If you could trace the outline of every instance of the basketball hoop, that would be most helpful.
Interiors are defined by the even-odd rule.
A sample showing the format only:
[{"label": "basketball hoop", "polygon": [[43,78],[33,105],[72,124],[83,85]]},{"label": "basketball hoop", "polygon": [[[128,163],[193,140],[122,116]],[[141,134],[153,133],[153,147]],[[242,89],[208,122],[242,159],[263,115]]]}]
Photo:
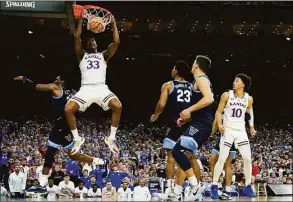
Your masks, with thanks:
[{"label": "basketball hoop", "polygon": [[82,6],[74,4],[73,5],[74,11],[74,15],[76,19],[79,19],[81,17],[81,13],[82,13],[82,17],[87,19],[87,28],[89,31],[89,24],[92,18],[101,18],[104,24],[104,26],[106,26],[111,23],[112,19],[112,15],[111,12],[103,8],[96,6],[88,5]]}]

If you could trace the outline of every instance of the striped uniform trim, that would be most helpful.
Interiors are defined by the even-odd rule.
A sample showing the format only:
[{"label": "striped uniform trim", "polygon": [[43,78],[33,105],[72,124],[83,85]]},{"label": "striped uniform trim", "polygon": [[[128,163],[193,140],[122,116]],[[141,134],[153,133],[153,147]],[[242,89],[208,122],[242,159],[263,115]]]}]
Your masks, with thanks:
[{"label": "striped uniform trim", "polygon": [[242,146],[250,144],[249,143],[249,141],[244,141],[239,143],[238,142],[238,146]]},{"label": "striped uniform trim", "polygon": [[116,96],[113,94],[111,94],[109,95],[103,99],[103,102],[105,103],[111,98]]},{"label": "striped uniform trim", "polygon": [[238,143],[238,144],[247,143],[249,141],[247,140],[243,141]]},{"label": "striped uniform trim", "polygon": [[224,146],[226,146],[230,148],[232,147],[232,144],[228,143],[229,142],[224,142]]},{"label": "striped uniform trim", "polygon": [[83,100],[77,97],[75,97],[71,98],[83,104],[87,103]]}]

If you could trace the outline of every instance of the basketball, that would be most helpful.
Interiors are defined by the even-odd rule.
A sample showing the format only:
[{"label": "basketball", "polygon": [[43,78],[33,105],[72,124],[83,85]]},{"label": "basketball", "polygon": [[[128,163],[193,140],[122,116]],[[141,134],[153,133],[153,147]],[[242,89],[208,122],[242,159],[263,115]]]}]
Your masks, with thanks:
[{"label": "basketball", "polygon": [[105,31],[105,25],[103,19],[99,17],[95,17],[91,19],[89,24],[89,28],[92,32],[96,33],[100,33]]}]

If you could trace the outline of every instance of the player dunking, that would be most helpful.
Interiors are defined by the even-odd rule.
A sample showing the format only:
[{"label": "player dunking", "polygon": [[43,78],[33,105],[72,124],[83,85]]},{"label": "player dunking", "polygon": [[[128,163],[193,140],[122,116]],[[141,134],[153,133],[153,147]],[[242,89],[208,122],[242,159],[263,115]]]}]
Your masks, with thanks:
[{"label": "player dunking", "polygon": [[23,83],[28,85],[32,88],[39,91],[46,91],[51,92],[52,96],[52,112],[55,122],[55,123],[47,141],[47,149],[45,157],[45,161],[42,173],[39,178],[40,184],[43,187],[47,185],[49,172],[53,164],[56,151],[61,150],[68,153],[69,158],[76,161],[88,163],[89,164],[100,165],[104,164],[103,160],[96,158],[91,157],[83,154],[72,154],[71,150],[73,147],[74,143],[72,135],[65,118],[64,108],[71,95],[63,86],[64,80],[62,80],[60,76],[57,77],[54,83],[48,84],[37,84],[27,78],[23,76],[18,76],[13,79],[16,80],[23,81]]},{"label": "player dunking", "polygon": [[[230,148],[234,142],[239,151],[244,161],[244,171],[245,177],[246,187],[244,191],[248,197],[254,197],[255,195],[252,189],[251,182],[252,165],[251,158],[251,150],[247,133],[245,127],[245,113],[247,112],[250,116],[249,122],[250,128],[250,133],[253,138],[256,132],[254,128],[253,99],[248,93],[244,92],[249,89],[251,84],[251,78],[244,74],[238,74],[235,78],[233,85],[233,90],[224,93],[221,98],[216,114],[216,119],[219,129],[222,134],[220,146],[220,151],[219,158],[216,164],[214,169],[213,180],[213,184],[211,188],[211,195],[212,199],[219,199],[218,191],[218,187],[217,183],[220,176],[225,162],[229,154]],[[222,114],[224,111],[224,116],[222,120]]]},{"label": "player dunking", "polygon": [[193,105],[184,110],[180,114],[180,120],[186,121],[191,118],[192,119],[187,130],[185,131],[176,144],[173,149],[173,154],[174,158],[180,167],[177,174],[176,184],[173,191],[170,196],[170,199],[175,201],[180,198],[182,190],[182,186],[187,176],[191,189],[190,195],[187,198],[193,202],[196,198],[200,186],[197,180],[200,180],[200,170],[198,165],[193,165],[192,160],[200,147],[209,137],[212,131],[212,126],[214,118],[211,105],[213,101],[212,85],[206,74],[210,68],[211,64],[211,60],[205,56],[197,56],[192,68],[192,72],[195,79],[191,101]]},{"label": "player dunking", "polygon": [[110,136],[105,139],[106,144],[109,146],[110,150],[116,154],[118,153],[118,149],[115,143],[116,137],[116,133],[120,120],[122,106],[118,98],[110,91],[105,83],[106,77],[107,63],[109,60],[115,53],[120,43],[118,31],[114,17],[112,15],[113,37],[113,41],[106,50],[101,53],[97,51],[97,45],[94,38],[87,38],[84,49],[82,47],[81,37],[83,20],[81,16],[75,35],[75,50],[79,64],[82,79],[81,80],[81,88],[67,104],[65,108],[65,113],[67,121],[73,135],[75,143],[72,152],[74,154],[79,151],[80,147],[84,143],[84,139],[79,136],[76,122],[75,113],[79,110],[83,111],[93,103],[95,103],[102,107],[105,111],[110,108],[112,111],[112,122]]},{"label": "player dunking", "polygon": [[167,149],[167,160],[166,171],[167,187],[171,189],[172,181],[174,177],[175,170],[174,172],[175,161],[172,154],[172,150],[179,138],[183,133],[186,129],[187,124],[182,127],[177,127],[177,121],[182,111],[190,106],[191,100],[192,88],[192,84],[184,80],[190,73],[190,67],[186,62],[182,61],[177,61],[172,71],[171,75],[174,80],[164,83],[161,89],[161,95],[156,107],[154,114],[151,117],[150,121],[153,122],[157,120],[159,115],[161,114],[166,105],[168,114],[170,129],[167,136],[164,140],[163,144],[163,148]]}]

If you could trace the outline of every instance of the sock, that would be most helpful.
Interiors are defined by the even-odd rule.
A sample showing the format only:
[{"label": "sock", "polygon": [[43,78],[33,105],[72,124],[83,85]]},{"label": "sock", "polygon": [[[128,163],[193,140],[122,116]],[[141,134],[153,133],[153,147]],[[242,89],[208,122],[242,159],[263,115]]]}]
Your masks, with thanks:
[{"label": "sock", "polygon": [[216,185],[218,184],[218,181],[220,177],[223,170],[224,165],[229,154],[230,148],[230,147],[224,145],[220,145],[220,152],[218,160],[216,164],[215,164],[213,176],[213,184]]},{"label": "sock", "polygon": [[176,195],[180,195],[182,191],[182,186],[180,186],[176,184],[174,188],[174,192]]},{"label": "sock", "polygon": [[109,138],[112,140],[116,140],[116,134],[118,127],[115,127],[111,126],[111,130]]},{"label": "sock", "polygon": [[191,186],[192,187],[196,187],[198,185],[198,181],[196,177],[194,176],[190,177],[188,179]]},{"label": "sock", "polygon": [[175,185],[175,180],[173,178],[171,181],[171,189],[174,189]]},{"label": "sock", "polygon": [[75,130],[71,130],[74,140],[74,141],[78,141],[82,138],[78,135],[78,131],[76,128]]},{"label": "sock", "polygon": [[171,188],[172,181],[173,180],[169,179],[167,181],[167,187],[170,188]]},{"label": "sock", "polygon": [[226,186],[226,190],[227,192],[231,192],[231,187],[230,186]]}]

